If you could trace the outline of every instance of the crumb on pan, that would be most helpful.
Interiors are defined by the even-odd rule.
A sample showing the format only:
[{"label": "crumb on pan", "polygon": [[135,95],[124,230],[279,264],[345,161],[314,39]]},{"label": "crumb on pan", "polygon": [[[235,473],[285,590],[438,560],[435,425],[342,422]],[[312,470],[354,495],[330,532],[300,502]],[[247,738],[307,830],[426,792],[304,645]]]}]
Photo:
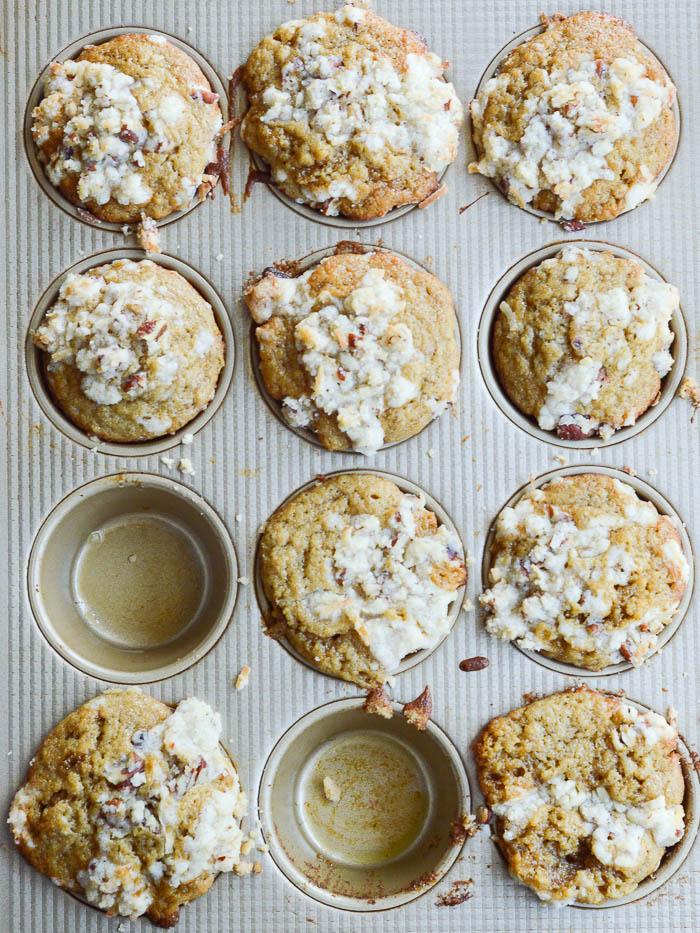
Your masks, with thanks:
[{"label": "crumb on pan", "polygon": [[378,715],[389,720],[393,715],[393,707],[391,699],[382,686],[369,691],[363,704],[363,709],[368,713]]},{"label": "crumb on pan", "polygon": [[426,685],[424,691],[414,700],[404,705],[403,716],[409,724],[420,731],[425,731],[433,709],[432,698],[429,686]]}]

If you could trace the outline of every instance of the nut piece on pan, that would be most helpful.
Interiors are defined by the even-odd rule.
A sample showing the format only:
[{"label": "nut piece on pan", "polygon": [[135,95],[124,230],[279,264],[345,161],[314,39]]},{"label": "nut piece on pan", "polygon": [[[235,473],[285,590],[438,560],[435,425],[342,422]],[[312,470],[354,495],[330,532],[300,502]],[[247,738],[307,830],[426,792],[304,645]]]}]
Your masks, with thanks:
[{"label": "nut piece on pan", "polygon": [[389,720],[393,715],[393,707],[391,699],[382,686],[369,691],[363,705],[363,709],[368,713],[378,715]]},{"label": "nut piece on pan", "polygon": [[433,705],[429,686],[426,685],[424,691],[414,700],[404,705],[403,715],[408,723],[420,731],[425,731],[432,712]]}]

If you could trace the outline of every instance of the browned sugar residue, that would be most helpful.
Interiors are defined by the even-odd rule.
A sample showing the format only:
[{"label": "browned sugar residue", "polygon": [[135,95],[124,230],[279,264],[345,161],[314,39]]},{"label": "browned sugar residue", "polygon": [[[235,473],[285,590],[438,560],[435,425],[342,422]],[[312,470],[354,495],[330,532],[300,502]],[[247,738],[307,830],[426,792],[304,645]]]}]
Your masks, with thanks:
[{"label": "browned sugar residue", "polygon": [[447,891],[438,895],[434,905],[439,907],[444,906],[451,907],[459,905],[474,897],[469,889],[473,882],[471,878],[464,880],[457,880],[453,882],[451,888]]},{"label": "browned sugar residue", "polygon": [[486,192],[464,206],[460,207],[458,211],[459,215],[463,214],[463,213],[479,201],[487,196],[491,192]]}]

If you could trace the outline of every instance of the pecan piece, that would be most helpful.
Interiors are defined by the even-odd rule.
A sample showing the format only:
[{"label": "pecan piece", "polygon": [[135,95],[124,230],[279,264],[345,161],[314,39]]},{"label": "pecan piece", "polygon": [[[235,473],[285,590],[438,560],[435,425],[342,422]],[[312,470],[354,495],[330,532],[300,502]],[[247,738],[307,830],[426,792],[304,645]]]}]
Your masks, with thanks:
[{"label": "pecan piece", "polygon": [[560,225],[563,230],[567,232],[579,232],[584,230],[585,226],[583,222],[579,220],[575,219],[570,219],[561,221]]},{"label": "pecan piece", "polygon": [[458,668],[462,671],[467,672],[482,670],[489,666],[489,659],[482,656],[476,656],[461,661]]},{"label": "pecan piece", "polygon": [[626,642],[621,645],[619,650],[621,655],[628,661],[632,660],[634,656],[633,654],[632,647],[629,642]]},{"label": "pecan piece", "polygon": [[130,143],[134,144],[138,142],[138,134],[129,128],[124,124],[118,134],[118,138],[122,141],[126,143]]},{"label": "pecan piece", "polygon": [[429,686],[426,685],[425,689],[415,700],[411,701],[404,706],[402,714],[407,722],[412,726],[420,731],[425,731],[432,712],[433,704]]},{"label": "pecan piece", "polygon": [[[595,433],[596,427],[592,426],[586,430],[578,424],[562,423],[563,419],[568,416],[562,416],[560,419],[556,429],[557,435],[560,439],[575,440],[579,440],[587,438]],[[589,416],[579,415],[580,419],[590,422]]]},{"label": "pecan piece", "polygon": [[363,709],[368,713],[378,715],[389,720],[393,715],[393,706],[390,698],[382,686],[369,691],[363,705]]}]

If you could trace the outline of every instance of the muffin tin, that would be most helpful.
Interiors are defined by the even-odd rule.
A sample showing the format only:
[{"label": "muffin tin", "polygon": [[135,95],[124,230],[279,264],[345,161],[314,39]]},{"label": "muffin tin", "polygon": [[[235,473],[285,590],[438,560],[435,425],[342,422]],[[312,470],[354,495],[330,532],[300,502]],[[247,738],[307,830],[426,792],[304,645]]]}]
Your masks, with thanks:
[{"label": "muffin tin", "polygon": [[[370,230],[341,218],[325,218],[257,185],[240,214],[233,214],[223,194],[202,210],[181,212],[162,221],[165,254],[151,258],[181,272],[212,303],[227,344],[227,361],[212,405],[178,435],[144,445],[98,444],[64,421],[44,389],[28,329],[37,323],[67,271],[145,254],[123,242],[119,225],[85,223],[47,182],[26,133],[42,70],[52,59],[74,56],[82,46],[127,31],[162,32],[195,57],[226,107],[225,79],[263,35],[285,19],[309,14],[325,5],[262,0],[258,5],[211,6],[176,0],[163,12],[116,0],[84,10],[71,0],[43,21],[21,11],[5,38],[8,99],[14,103],[6,136],[8,195],[3,202],[8,310],[4,321],[8,360],[2,401],[8,432],[7,485],[2,511],[9,538],[7,623],[2,639],[7,754],[2,759],[5,809],[39,741],[68,712],[112,683],[138,682],[169,703],[196,694],[222,713],[224,736],[251,799],[249,826],[259,815],[271,858],[258,852],[264,872],[246,878],[226,877],[184,911],[177,928],[184,931],[319,929],[323,931],[415,931],[501,933],[505,929],[598,930],[601,922],[593,910],[549,910],[512,880],[483,827],[463,847],[438,847],[428,872],[438,875],[397,900],[337,894],[286,861],[281,845],[286,826],[269,822],[280,761],[308,727],[330,736],[330,716],[356,717],[362,691],[309,669],[262,634],[255,585],[255,548],[261,526],[278,505],[315,475],[358,468],[388,474],[404,488],[425,487],[438,497],[427,504],[455,525],[473,561],[466,593],[475,605],[482,587],[478,572],[490,527],[503,504],[532,475],[542,480],[563,456],[569,467],[612,472],[632,466],[639,476],[620,476],[666,511],[673,501],[691,537],[700,517],[694,479],[700,471],[697,438],[687,402],[671,402],[698,336],[694,321],[675,320],[674,369],[666,378],[661,400],[639,423],[604,442],[566,446],[548,433],[529,430],[499,403],[485,353],[486,305],[502,295],[514,274],[571,242],[621,251],[676,285],[688,316],[698,300],[690,236],[696,221],[692,195],[700,180],[693,150],[684,140],[654,200],[595,230],[596,241],[562,235],[496,194],[458,214],[458,208],[493,190],[492,182],[465,171],[473,152],[467,118],[461,148],[446,176],[447,194],[425,211],[401,207]],[[419,435],[363,459],[307,443],[279,421],[257,389],[249,315],[238,303],[246,281],[277,261],[324,255],[336,245],[328,226],[347,239],[412,257],[446,284],[453,294],[463,341],[459,403]],[[87,658],[88,642],[66,626],[67,566],[75,549],[66,530],[74,504],[106,490],[140,494],[139,505],[162,510],[163,496],[176,503],[174,521],[199,528],[205,557],[219,547],[226,557],[211,570],[222,599],[216,622],[172,664],[150,667],[134,656],[131,672],[112,658]],[[463,612],[439,650],[405,664],[391,691],[397,713],[391,721],[366,716],[364,729],[405,728],[399,707],[430,685],[435,706],[429,732],[401,735],[411,745],[434,740],[440,775],[453,774],[434,799],[458,799],[473,812],[481,802],[469,745],[488,719],[522,704],[526,691],[552,692],[579,682],[586,672],[556,668],[486,634],[478,612]],[[684,883],[698,867],[695,755],[695,705],[698,607],[688,590],[687,615],[664,630],[662,650],[638,670],[605,671],[589,682],[602,690],[625,690],[662,714],[670,703],[678,708],[689,805],[686,835],[624,906],[610,915],[620,933],[651,933],[668,924],[689,929],[700,905],[696,889]],[[452,62],[448,74],[465,106],[511,46],[534,34],[541,9],[533,0],[462,5],[375,0],[377,13],[429,36],[430,46]],[[18,929],[95,932],[105,929],[105,917],[65,896],[19,860],[6,829],[2,858],[7,909]],[[630,19],[642,40],[650,39],[677,82],[685,122],[696,119],[692,80],[697,65],[691,41],[699,10],[688,0],[669,8],[655,1],[613,10]],[[162,462],[159,454],[180,444],[186,432],[196,437],[178,453],[194,462],[195,475],[183,476]],[[471,899],[454,908],[437,907],[438,896],[470,878]],[[247,152],[237,141],[232,184],[240,200],[248,169]],[[457,662],[478,655],[489,657],[487,669],[463,674]],[[53,577],[40,574],[51,538],[57,546]],[[252,668],[247,688],[235,691],[235,677],[244,665]],[[244,360],[234,371],[234,345]],[[104,27],[74,40],[76,31]]]}]

